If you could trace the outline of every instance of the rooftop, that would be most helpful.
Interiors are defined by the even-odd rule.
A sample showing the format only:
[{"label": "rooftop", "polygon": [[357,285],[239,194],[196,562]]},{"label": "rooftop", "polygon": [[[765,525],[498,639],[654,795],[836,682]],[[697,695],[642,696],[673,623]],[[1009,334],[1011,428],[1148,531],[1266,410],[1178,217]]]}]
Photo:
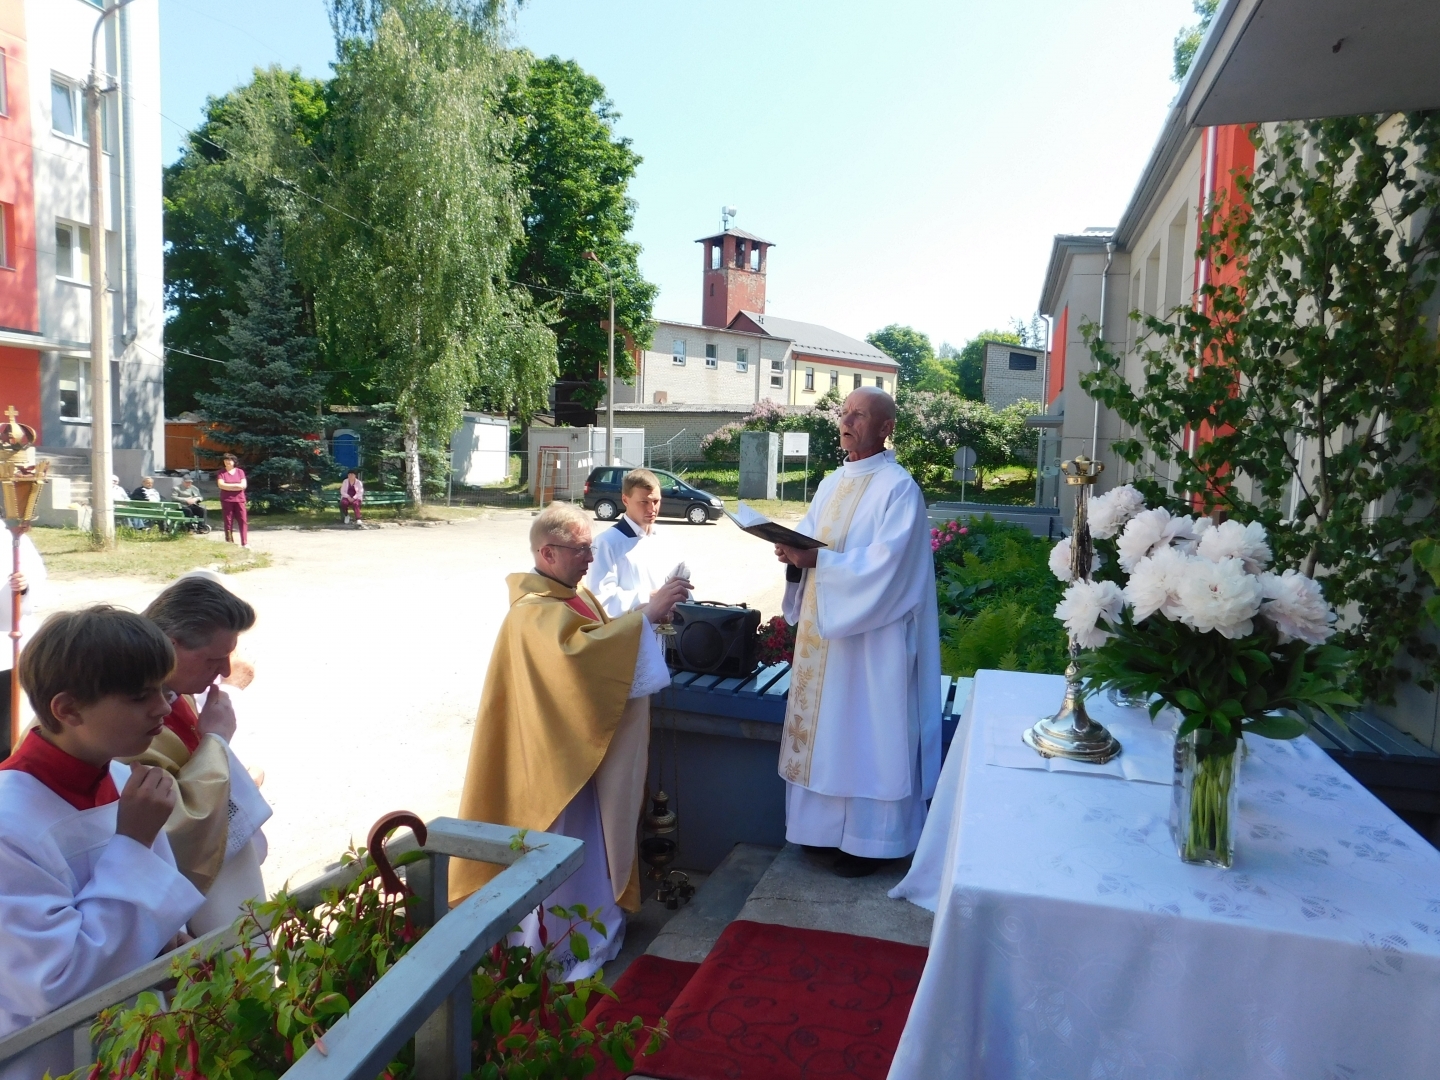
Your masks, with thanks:
[{"label": "rooftop", "polygon": [[718,232],[696,240],[697,244],[729,235],[771,246],[776,246],[773,242],[766,240],[739,228],[730,228],[730,229]]},{"label": "rooftop", "polygon": [[842,359],[861,360],[898,369],[899,364],[882,351],[867,342],[856,339],[824,326],[748,311],[741,311],[737,317],[743,316],[762,329],[767,336],[792,340],[797,351]]}]

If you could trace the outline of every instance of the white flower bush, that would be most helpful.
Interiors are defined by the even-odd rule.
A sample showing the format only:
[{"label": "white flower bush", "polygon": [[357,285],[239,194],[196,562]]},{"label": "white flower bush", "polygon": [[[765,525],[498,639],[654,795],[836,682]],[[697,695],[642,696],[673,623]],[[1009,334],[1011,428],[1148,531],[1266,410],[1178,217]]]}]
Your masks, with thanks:
[{"label": "white flower bush", "polygon": [[1119,565],[1128,576],[1123,588],[1112,582],[1072,580],[1070,539],[1061,540],[1052,551],[1049,566],[1058,579],[1070,584],[1055,613],[1081,648],[1099,648],[1113,635],[1100,624],[1118,625],[1125,606],[1136,624],[1154,615],[1232,640],[1252,636],[1258,619],[1273,627],[1281,644],[1297,640],[1319,645],[1332,634],[1335,617],[1316,581],[1291,569],[1277,575],[1267,570],[1273,556],[1261,524],[1230,521],[1215,525],[1206,517],[1174,516],[1163,508],[1147,509],[1140,494],[1128,484],[1094,499],[1089,512],[1093,537],[1115,541]]}]

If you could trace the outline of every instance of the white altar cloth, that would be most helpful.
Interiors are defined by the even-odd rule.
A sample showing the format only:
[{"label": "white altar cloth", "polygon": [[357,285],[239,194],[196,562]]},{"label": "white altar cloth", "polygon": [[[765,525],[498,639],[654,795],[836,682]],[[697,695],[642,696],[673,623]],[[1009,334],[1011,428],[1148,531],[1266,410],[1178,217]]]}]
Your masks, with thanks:
[{"label": "white altar cloth", "polygon": [[1177,856],[1168,832],[1169,788],[1106,776],[1000,767],[986,763],[988,731],[1023,714],[1039,717],[1059,704],[1055,677],[982,670],[949,753],[913,869],[894,891],[937,910],[929,957],[889,1075],[892,1080],[1250,1080],[1418,1080],[1440,1076],[1440,855],[1305,738],[1283,743],[1253,739],[1243,769],[1237,862],[1231,871],[1184,865]]}]

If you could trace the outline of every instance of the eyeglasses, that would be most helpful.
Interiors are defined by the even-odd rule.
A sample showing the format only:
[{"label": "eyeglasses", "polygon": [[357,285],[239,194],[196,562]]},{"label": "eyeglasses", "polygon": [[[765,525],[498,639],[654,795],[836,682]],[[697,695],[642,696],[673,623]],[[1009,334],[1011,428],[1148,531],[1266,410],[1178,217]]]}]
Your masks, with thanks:
[{"label": "eyeglasses", "polygon": [[580,546],[569,545],[554,543],[543,545],[547,547],[560,548],[581,553],[593,555],[593,544],[589,544]]}]

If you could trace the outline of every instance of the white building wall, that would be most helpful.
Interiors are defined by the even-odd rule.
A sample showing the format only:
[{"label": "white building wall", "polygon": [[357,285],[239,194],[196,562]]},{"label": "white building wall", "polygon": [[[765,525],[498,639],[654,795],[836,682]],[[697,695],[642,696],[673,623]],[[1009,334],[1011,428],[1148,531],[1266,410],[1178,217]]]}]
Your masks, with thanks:
[{"label": "white building wall", "polygon": [[[117,449],[141,449],[147,473],[163,466],[163,289],[162,156],[159,104],[159,18],[156,4],[133,4],[109,17],[100,39],[100,66],[121,81],[120,89],[106,95],[108,133],[104,145],[106,253],[115,423],[114,442]],[[87,0],[27,0],[25,16],[30,53],[29,85],[32,107],[40,333],[84,348],[90,342],[90,289],[87,281],[61,279],[57,274],[56,226],[60,221],[90,227],[87,145],[53,130],[52,79],[78,86],[89,76],[91,35],[101,11]],[[65,353],[43,353],[41,368],[42,424],[47,448],[90,447],[89,419],[61,418],[58,385]],[[91,229],[92,252],[98,230]]]},{"label": "white building wall", "polygon": [[[670,404],[752,404],[764,397],[783,402],[789,386],[788,341],[687,324],[662,322],[657,324],[651,349],[643,353],[643,365],[632,400],[653,404],[657,393],[664,394]],[[780,361],[782,386],[771,386],[771,361]],[[741,349],[747,350],[745,371],[737,367],[737,353]],[[683,342],[684,363],[676,362],[676,341]],[[706,347],[712,346],[717,355],[707,364]]]}]

